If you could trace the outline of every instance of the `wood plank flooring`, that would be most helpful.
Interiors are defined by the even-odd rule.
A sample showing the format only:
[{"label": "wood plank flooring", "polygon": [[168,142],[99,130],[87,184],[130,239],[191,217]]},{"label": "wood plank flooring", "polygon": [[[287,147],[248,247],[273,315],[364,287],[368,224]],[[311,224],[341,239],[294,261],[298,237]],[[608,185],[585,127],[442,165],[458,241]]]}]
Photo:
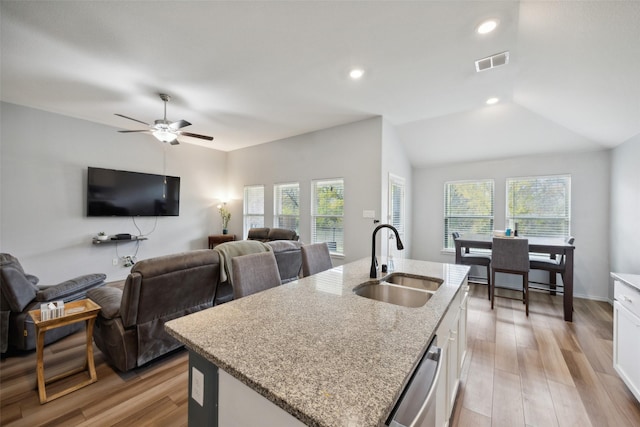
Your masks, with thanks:
[{"label": "wood plank flooring", "polygon": [[[472,285],[468,316],[468,352],[459,393],[451,422],[451,426],[559,426],[640,426],[640,405],[614,371],[612,365],[612,307],[607,303],[575,299],[574,323],[563,322],[562,296],[553,297],[540,293],[532,293],[529,319],[524,314],[524,306],[518,301],[496,299],[496,309],[491,310],[484,285]],[[146,366],[123,374],[112,369],[105,361],[100,351],[94,347],[98,382],[54,401],[40,406],[36,389],[35,352],[5,357],[0,363],[0,426],[187,426],[187,408],[188,356],[186,350],[180,350]],[[84,339],[82,331],[45,348],[45,375],[49,377],[82,363]]]}]

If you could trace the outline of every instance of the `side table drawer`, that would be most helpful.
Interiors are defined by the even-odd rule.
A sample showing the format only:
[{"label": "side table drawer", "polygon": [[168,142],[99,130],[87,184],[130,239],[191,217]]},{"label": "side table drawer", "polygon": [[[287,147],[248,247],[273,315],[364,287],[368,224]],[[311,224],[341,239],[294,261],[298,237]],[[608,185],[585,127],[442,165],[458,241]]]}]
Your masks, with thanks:
[{"label": "side table drawer", "polygon": [[640,317],[640,291],[630,286],[625,283],[618,280],[614,280],[614,299],[630,311],[636,316]]}]

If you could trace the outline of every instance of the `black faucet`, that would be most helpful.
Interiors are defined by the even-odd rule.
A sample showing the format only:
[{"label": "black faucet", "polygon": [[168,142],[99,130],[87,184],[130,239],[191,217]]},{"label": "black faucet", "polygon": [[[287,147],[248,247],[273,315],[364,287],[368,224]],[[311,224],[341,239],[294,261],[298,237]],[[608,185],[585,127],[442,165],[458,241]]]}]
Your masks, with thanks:
[{"label": "black faucet", "polygon": [[398,232],[396,228],[389,224],[381,224],[376,227],[373,232],[372,237],[372,257],[370,271],[370,278],[377,278],[377,261],[375,253],[375,245],[376,239],[375,241],[376,233],[382,228],[388,228],[392,230],[395,234],[396,238],[397,248],[399,250],[403,250],[404,248]]}]

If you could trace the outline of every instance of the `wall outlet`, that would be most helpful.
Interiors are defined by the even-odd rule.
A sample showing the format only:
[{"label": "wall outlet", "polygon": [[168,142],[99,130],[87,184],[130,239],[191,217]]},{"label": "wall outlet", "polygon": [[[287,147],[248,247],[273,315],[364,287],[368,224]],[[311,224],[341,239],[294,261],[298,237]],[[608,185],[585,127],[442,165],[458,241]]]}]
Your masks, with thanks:
[{"label": "wall outlet", "polygon": [[118,262],[118,258],[113,258],[112,260],[112,264],[113,266],[117,266],[119,261]]},{"label": "wall outlet", "polygon": [[363,218],[375,218],[375,210],[363,210]]},{"label": "wall outlet", "polygon": [[194,367],[192,367],[192,371],[191,378],[192,382],[191,397],[194,400],[201,406],[204,407],[204,374],[200,371]]}]

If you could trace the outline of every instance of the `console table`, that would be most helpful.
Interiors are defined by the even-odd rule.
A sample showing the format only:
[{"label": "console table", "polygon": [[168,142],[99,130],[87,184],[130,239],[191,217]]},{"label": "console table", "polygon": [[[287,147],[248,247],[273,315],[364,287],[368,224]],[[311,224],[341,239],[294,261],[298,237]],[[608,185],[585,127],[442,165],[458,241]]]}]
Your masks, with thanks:
[{"label": "console table", "polygon": [[218,235],[209,235],[208,238],[208,245],[209,249],[212,249],[219,244],[231,241],[235,241],[237,237],[233,234],[220,234]]},{"label": "console table", "polygon": [[[36,331],[37,365],[37,380],[40,404],[43,404],[52,400],[56,399],[97,381],[93,353],[93,326],[101,307],[90,299],[76,301],[65,303],[65,314],[59,317],[47,320],[41,320],[41,309],[28,311],[33,320]],[[86,358],[83,366],[55,376],[46,381],[44,377],[44,337],[46,331],[81,321],[86,321]],[[79,384],[73,385],[48,397],[46,391],[46,385],[83,371],[88,371],[89,378]]]}]

